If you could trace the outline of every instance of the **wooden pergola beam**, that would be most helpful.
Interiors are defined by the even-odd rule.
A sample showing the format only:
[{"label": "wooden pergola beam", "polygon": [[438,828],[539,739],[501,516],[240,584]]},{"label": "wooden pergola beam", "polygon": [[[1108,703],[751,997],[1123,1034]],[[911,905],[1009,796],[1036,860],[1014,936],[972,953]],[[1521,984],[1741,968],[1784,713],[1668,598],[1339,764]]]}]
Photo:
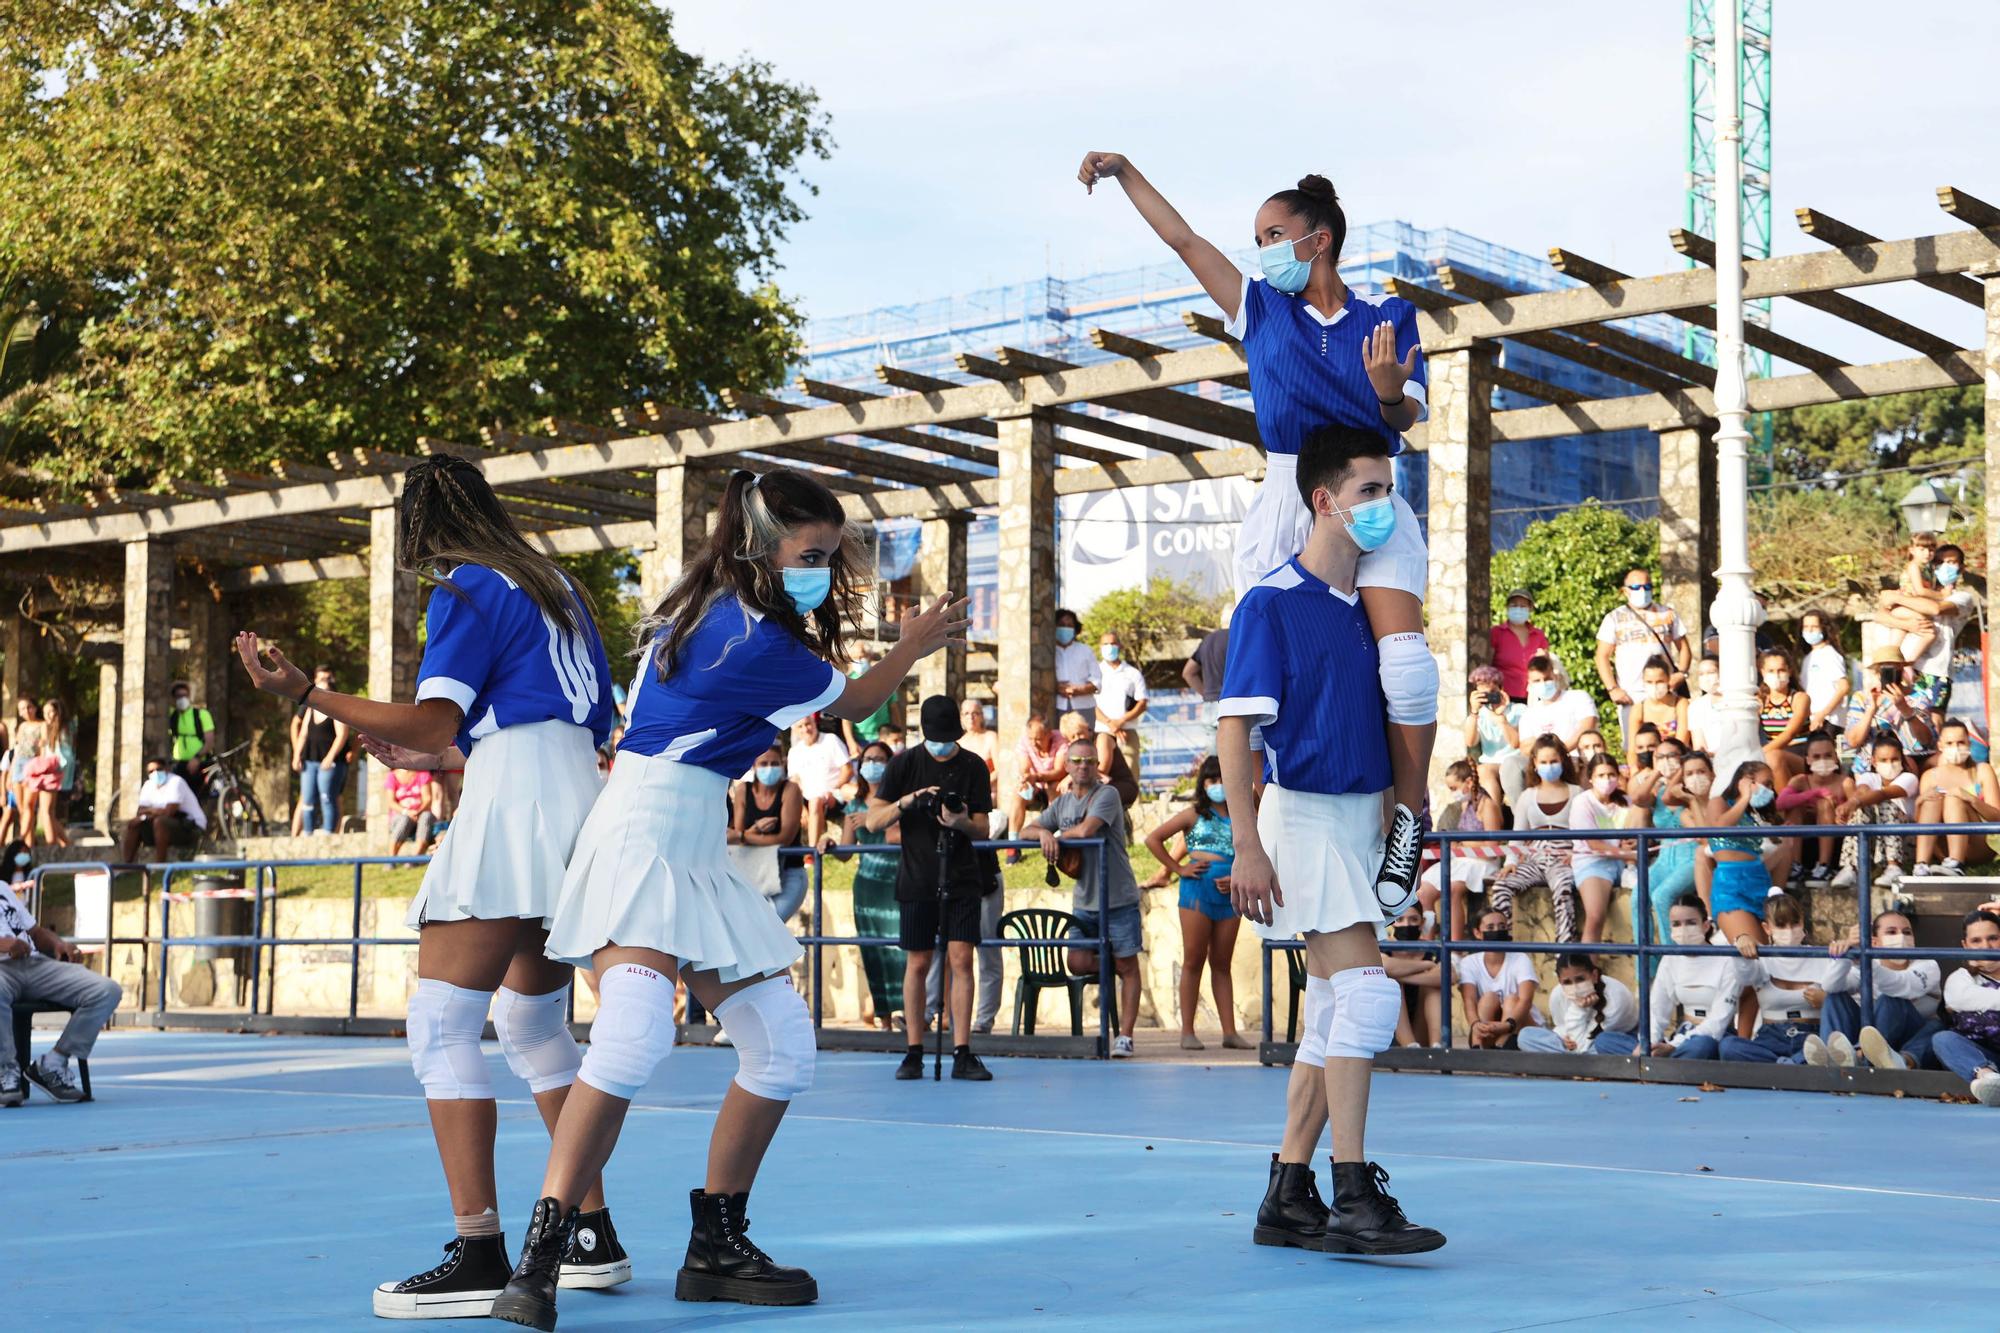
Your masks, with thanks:
[{"label": "wooden pergola beam", "polygon": [[1554,385],[1498,365],[1487,367],[1484,373],[1494,387],[1519,393],[1550,403],[1572,403],[1586,401],[1586,396],[1580,392]]},{"label": "wooden pergola beam", "polygon": [[[1157,431],[1133,426],[1121,421],[1096,416],[1080,411],[1053,411],[1050,416],[1061,430],[1084,432],[1162,452],[1185,455],[1203,451],[1204,445]],[[1058,435],[1057,453],[1101,464],[1114,464],[1129,461],[1129,456],[1113,451],[1086,446]]]},{"label": "wooden pergola beam", "polygon": [[[1096,397],[1089,400],[1118,411],[1125,411],[1247,444],[1262,444],[1251,411],[1180,392],[1171,387]],[[1057,377],[1090,369],[1018,348],[1002,347],[996,353],[1000,364],[1010,371],[1048,377]],[[1141,368],[1162,364],[1159,357],[1124,362]]]},{"label": "wooden pergola beam", "polygon": [[[503,500],[520,499],[572,506],[588,512],[631,517],[650,516],[653,510],[652,502],[634,493],[607,489],[576,481],[551,482],[521,481],[494,487]],[[477,463],[499,455],[499,451],[480,446],[422,435],[416,443],[424,456],[451,455]],[[397,458],[403,471],[422,459],[383,455]]]},{"label": "wooden pergola beam", "polygon": [[[1574,336],[1587,339],[1607,350],[1660,371],[1682,382],[1702,384],[1714,388],[1716,369],[1603,323],[1593,322],[1572,326],[1566,332]],[[1479,302],[1504,302],[1519,294],[1449,264],[1440,264],[1437,270],[1438,279],[1446,290]]]},{"label": "wooden pergola beam", "polygon": [[[876,436],[882,438],[907,436],[918,443],[914,446],[944,455],[990,466],[997,466],[997,454],[992,448],[964,441],[936,432],[897,431]],[[848,406],[855,406],[891,395],[872,393],[801,376],[796,381],[797,389],[808,396]],[[997,436],[997,425],[991,433]]]},{"label": "wooden pergola beam", "polygon": [[[336,579],[352,579],[368,577],[368,561],[365,554],[318,557],[261,563],[225,572],[216,580],[224,589],[235,590],[274,587]],[[628,522],[597,525],[571,526],[523,533],[529,544],[551,555],[576,554],[601,550],[644,548],[653,544],[652,523]]]},{"label": "wooden pergola beam", "polygon": [[2000,231],[2000,209],[1955,187],[1939,186],[1936,191],[1940,208],[1970,227]]},{"label": "wooden pergola beam", "polygon": [[[1847,247],[1879,243],[1880,238],[1836,219],[1822,211],[1809,207],[1795,208],[1795,218],[1802,232],[1830,246]],[[1961,274],[1918,277],[1916,282],[1984,309],[1983,289],[1980,283]]]},{"label": "wooden pergola beam", "polygon": [[[1168,354],[1171,349],[1104,328],[1092,328],[1088,335],[1092,343],[1100,350],[1131,358],[1157,358]],[[1223,377],[1217,381],[1225,386],[1247,390],[1251,387],[1248,374]]]},{"label": "wooden pergola beam", "polygon": [[[857,475],[915,484],[929,484],[955,480],[964,469],[890,453],[884,450],[844,443],[825,437],[797,445],[795,456],[845,468]],[[782,422],[786,417],[813,409],[745,390],[724,388],[720,396],[732,409]],[[767,451],[781,456],[794,451],[791,447],[779,446]],[[860,432],[864,438],[877,438],[889,432]]]}]

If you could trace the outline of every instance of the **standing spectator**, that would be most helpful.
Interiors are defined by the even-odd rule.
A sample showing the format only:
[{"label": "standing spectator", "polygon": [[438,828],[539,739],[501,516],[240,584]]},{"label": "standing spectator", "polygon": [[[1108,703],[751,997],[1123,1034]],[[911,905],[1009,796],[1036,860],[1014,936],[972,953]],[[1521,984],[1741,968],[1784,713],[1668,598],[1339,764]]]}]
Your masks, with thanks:
[{"label": "standing spectator", "polygon": [[[94,1042],[123,997],[119,983],[78,963],[80,952],[29,915],[11,887],[0,885],[0,1107],[20,1106],[28,1097],[23,1076],[61,1103],[79,1102],[86,1096],[70,1062],[89,1058]],[[16,1003],[46,1002],[72,1011],[69,1020],[53,1047],[23,1070],[15,1044],[13,1010]]]},{"label": "standing spectator", "polygon": [[[1497,911],[1511,930],[1514,896],[1523,889],[1542,884],[1549,889],[1560,942],[1574,942],[1578,937],[1576,888],[1572,868],[1572,843],[1555,839],[1508,844],[1516,859],[1488,886],[1489,911]],[[1554,737],[1543,736],[1534,743],[1530,755],[1537,782],[1524,790],[1515,805],[1515,830],[1570,829],[1572,805],[1579,791],[1574,782],[1567,752]]]},{"label": "standing spectator", "polygon": [[[1612,899],[1635,855],[1632,845],[1618,837],[1580,838],[1573,851],[1572,872],[1583,911],[1582,943],[1601,942]],[[1630,814],[1617,763],[1607,756],[1595,762],[1586,774],[1587,784],[1571,803],[1570,826],[1581,831],[1608,832],[1623,828]]]},{"label": "standing spectator", "polygon": [[[338,799],[345,777],[349,727],[306,703],[295,711],[298,724],[293,730],[293,770],[301,774],[301,834],[330,834],[338,830]],[[314,690],[325,692],[333,690],[332,667],[322,664],[313,669]]]},{"label": "standing spectator", "polygon": [[763,882],[746,874],[747,881],[764,892],[781,921],[788,923],[803,902],[808,890],[807,877],[802,860],[783,856],[777,849],[801,846],[805,817],[805,802],[799,783],[788,776],[785,753],[775,742],[757,757],[748,780],[733,784],[729,825],[725,840],[727,845],[772,848],[769,864],[776,872],[774,880],[766,868]]},{"label": "standing spectator", "polygon": [[786,776],[796,783],[802,799],[803,845],[814,847],[819,845],[829,818],[840,804],[839,789],[851,783],[853,776],[849,751],[839,736],[823,729],[819,713],[809,713],[794,724],[792,743],[785,760]]},{"label": "standing spectator", "polygon": [[1518,725],[1524,706],[1510,701],[1502,688],[1501,672],[1491,665],[1482,665],[1469,672],[1470,691],[1464,734],[1466,749],[1476,753],[1481,783],[1496,800],[1516,800],[1524,782]]},{"label": "standing spectator", "polygon": [[[1818,1032],[1823,988],[1831,966],[1827,958],[1759,957],[1737,963],[1737,985],[1755,992],[1757,1025],[1754,1037],[1726,1034],[1719,1043],[1719,1058],[1730,1061],[1765,1063],[1801,1063],[1806,1042]],[[1771,898],[1766,913],[1772,945],[1794,948],[1807,943],[1803,912],[1798,901],[1787,894]]]},{"label": "standing spectator", "polygon": [[1598,1046],[1598,1039],[1607,1033],[1616,1033],[1621,1054],[1629,1054],[1639,1018],[1635,995],[1622,981],[1604,976],[1594,958],[1584,952],[1561,955],[1557,967],[1558,987],[1550,995],[1550,1028],[1532,1027],[1519,1033],[1520,1050],[1543,1053],[1608,1053]]},{"label": "standing spectator", "polygon": [[1800,618],[1801,638],[1805,646],[1801,661],[1802,682],[1808,699],[1807,733],[1824,730],[1833,735],[1843,731],[1846,724],[1846,704],[1851,688],[1848,662],[1838,646],[1834,624],[1826,613],[1815,608],[1807,610]]},{"label": "standing spectator", "polygon": [[391,857],[401,856],[406,843],[415,840],[414,855],[421,856],[428,852],[435,823],[432,807],[434,803],[432,774],[428,771],[391,767],[384,776],[384,793],[394,813],[391,836]]},{"label": "standing spectator", "polygon": [[[1658,959],[1649,996],[1651,1021],[1650,1050],[1654,1057],[1718,1059],[1721,1039],[1732,1029],[1740,987],[1736,969],[1737,960],[1723,956],[1670,954]],[[1695,948],[1708,943],[1707,914],[1697,896],[1687,894],[1673,904],[1669,914],[1671,942]],[[1609,1054],[1631,1054],[1636,1040],[1608,1035],[1600,1040],[1600,1049]]]},{"label": "standing spectator", "polygon": [[[1942,972],[1936,960],[1897,958],[1870,959],[1874,1012],[1864,1015],[1859,1007],[1859,974],[1847,952],[1859,939],[1858,924],[1846,940],[1835,942],[1828,951],[1835,961],[1823,984],[1821,1035],[1807,1038],[1803,1053],[1807,1064],[1853,1066],[1857,1044],[1873,1068],[1895,1070],[1922,1066],[1931,1052],[1933,1038],[1944,1026],[1939,1017]],[[1899,910],[1877,913],[1870,931],[1874,947],[1908,950],[1916,945],[1910,917]]]},{"label": "standing spectator", "polygon": [[1141,771],[1141,740],[1136,724],[1139,717],[1146,712],[1149,702],[1143,673],[1137,665],[1124,660],[1122,647],[1115,631],[1104,631],[1100,643],[1101,665],[1099,691],[1096,697],[1099,729],[1095,739],[1101,773],[1108,773],[1111,769],[1113,747],[1123,752],[1128,764],[1135,775]]},{"label": "standing spectator", "polygon": [[1961,583],[1964,557],[1962,549],[1952,543],[1938,546],[1932,572],[1938,586],[1936,611],[1932,621],[1931,642],[1920,652],[1911,652],[1908,639],[1905,643],[1904,656],[1914,667],[1917,688],[1931,697],[1933,709],[1940,715],[1949,709],[1952,693],[1951,662],[1958,636],[1977,613],[1977,596]]},{"label": "standing spectator", "polygon": [[[1228,895],[1228,877],[1234,854],[1231,818],[1218,757],[1210,753],[1198,767],[1193,804],[1155,827],[1145,840],[1149,852],[1179,883],[1179,916],[1184,946],[1179,991],[1182,1049],[1205,1049],[1194,1030],[1203,969],[1208,970],[1213,1001],[1223,1030],[1223,1046],[1228,1049],[1251,1049],[1254,1044],[1238,1036],[1233,995],[1232,956],[1241,921]],[[1177,859],[1169,849],[1168,840],[1178,834],[1185,838],[1185,853]]]},{"label": "standing spectator", "polygon": [[1619,706],[1621,738],[1629,744],[1631,706],[1643,690],[1645,665],[1656,656],[1665,656],[1670,664],[1670,685],[1680,686],[1692,658],[1684,627],[1674,611],[1654,601],[1654,584],[1650,571],[1637,566],[1626,574],[1623,585],[1626,602],[1606,615],[1599,629],[1596,662],[1598,675],[1611,700]]},{"label": "standing spectator", "polygon": [[[1456,971],[1469,1027],[1470,1044],[1476,1049],[1516,1048],[1521,1032],[1541,1024],[1541,1017],[1533,1003],[1538,984],[1532,959],[1524,953],[1489,951],[1474,956]],[[1509,914],[1499,907],[1489,907],[1480,917],[1479,938],[1496,943],[1511,941],[1512,934]]]},{"label": "standing spectator", "polygon": [[1765,758],[1781,786],[1804,770],[1803,737],[1811,713],[1807,692],[1796,687],[1789,658],[1782,651],[1772,650],[1762,654],[1760,661],[1761,676],[1757,696],[1761,737]]},{"label": "standing spectator", "polygon": [[1529,670],[1535,658],[1547,656],[1551,646],[1543,630],[1532,623],[1535,602],[1526,589],[1517,589],[1509,594],[1505,610],[1505,621],[1489,628],[1489,660],[1502,674],[1504,691],[1514,703],[1532,703]]},{"label": "standing spectator", "polygon": [[1729,941],[1747,957],[1755,957],[1757,945],[1764,942],[1764,905],[1773,886],[1771,871],[1762,856],[1763,830],[1775,822],[1776,781],[1770,765],[1757,761],[1739,763],[1723,791],[1711,792],[1706,813],[1709,827],[1745,829],[1749,832],[1708,838],[1708,848],[1715,861],[1711,879],[1710,910]]},{"label": "standing spectator", "polygon": [[[1014,770],[1019,780],[1004,792],[1007,836],[1011,840],[1019,840],[1026,825],[1028,809],[1046,804],[1065,777],[1064,741],[1040,715],[1030,714],[1014,752]],[[1011,865],[1020,859],[1018,851],[1009,851],[1007,860]]]},{"label": "standing spectator", "polygon": [[[901,928],[896,893],[900,856],[879,852],[861,852],[853,883],[853,913],[858,936],[894,939]],[[843,806],[843,827],[839,840],[849,845],[871,846],[898,842],[901,831],[893,824],[882,830],[870,829],[866,823],[869,799],[884,776],[893,753],[878,740],[867,744],[860,754],[852,795]],[[865,945],[859,949],[875,1022],[884,1030],[893,1030],[902,1018],[905,957],[900,947]]]},{"label": "standing spectator", "polygon": [[1212,734],[1218,722],[1220,694],[1226,662],[1228,641],[1228,626],[1205,633],[1192,655],[1183,665],[1182,675],[1189,688],[1199,694],[1203,702],[1202,718],[1204,727]]},{"label": "standing spectator", "polygon": [[[868,744],[877,739],[881,728],[890,718],[892,700],[885,700],[883,704],[865,718],[858,720],[841,719],[842,732],[850,753],[858,754]],[[864,645],[857,650],[856,659],[847,672],[849,679],[859,679],[881,660],[881,652],[873,646]]]},{"label": "standing spectator", "polygon": [[168,719],[174,770],[199,791],[202,779],[202,756],[212,751],[215,726],[210,710],[194,702],[189,681],[177,680],[172,683],[172,708]]},{"label": "standing spectator", "polygon": [[26,798],[22,813],[24,838],[31,848],[37,835],[54,846],[68,846],[67,830],[62,820],[57,817],[56,806],[63,787],[65,770],[74,772],[75,758],[60,703],[51,698],[42,707],[43,739],[39,754],[26,764],[22,786]]},{"label": "standing spectator", "polygon": [[1943,604],[1942,587],[1933,570],[1938,552],[1937,534],[1919,531],[1911,536],[1907,560],[1895,589],[1882,592],[1878,597],[1878,622],[1902,633],[1899,652],[1905,660],[1914,661],[1929,652],[1937,637],[1936,618]]},{"label": "standing spectator", "polygon": [[1056,648],[1054,661],[1056,705],[1058,716],[1071,712],[1081,713],[1094,729],[1097,709],[1096,697],[1100,676],[1097,659],[1087,644],[1079,642],[1080,621],[1074,612],[1060,607],[1055,614],[1055,630]]},{"label": "standing spectator", "polygon": [[1564,684],[1553,658],[1540,653],[1526,664],[1527,702],[1518,719],[1518,733],[1532,738],[1547,734],[1555,735],[1568,750],[1574,750],[1584,732],[1595,728],[1597,723],[1597,704],[1585,690]]},{"label": "standing spectator", "polygon": [[43,708],[48,753],[57,761],[59,782],[44,808],[47,820],[43,832],[53,846],[69,846],[69,839],[67,828],[70,804],[79,772],[76,756],[74,727],[68,722],[66,709],[58,699],[51,698],[45,701]]},{"label": "standing spectator", "polygon": [[[1834,808],[1835,822],[1846,825],[1913,823],[1920,781],[1911,769],[1901,743],[1893,734],[1878,733],[1869,751],[1871,768],[1860,775],[1846,779],[1844,799]],[[1882,867],[1871,883],[1892,892],[1901,885],[1904,839],[1896,835],[1871,838],[1871,857],[1880,858]],[[1832,883],[1837,887],[1850,887],[1858,877],[1860,839],[1843,838],[1841,852],[1841,870]]]},{"label": "standing spectator", "polygon": [[1694,750],[1712,754],[1715,742],[1720,738],[1720,676],[1719,659],[1712,653],[1703,656],[1696,668],[1694,697],[1688,702],[1689,742]]},{"label": "standing spectator", "polygon": [[136,800],[134,816],[126,823],[121,836],[120,863],[132,865],[141,839],[150,838],[157,861],[166,862],[174,842],[193,843],[207,826],[206,816],[189,785],[179,774],[172,771],[169,759],[156,757],[147,762],[146,777]]},{"label": "standing spectator", "polygon": [[17,824],[21,835],[32,848],[35,844],[35,831],[29,817],[31,805],[27,782],[27,769],[41,754],[46,732],[39,703],[25,694],[17,700],[17,720],[13,730],[12,743],[6,775],[10,826]]},{"label": "standing spectator", "polygon": [[[1921,775],[1915,818],[1922,824],[1953,824],[2000,821],[2000,779],[1990,763],[1973,761],[1970,729],[1961,719],[1947,719],[1938,733],[1938,762]],[[1987,860],[1991,847],[1983,835],[1955,832],[1942,835],[1920,835],[1916,842],[1917,873],[1962,876],[1968,863]],[[1940,839],[1945,843],[1946,855],[1941,863],[1935,859]]]},{"label": "standing spectator", "polygon": [[[1060,842],[1073,839],[1103,838],[1102,852],[1078,854],[1072,912],[1081,923],[1076,938],[1101,941],[1100,947],[1110,947],[1119,987],[1117,1033],[1112,1042],[1112,1058],[1131,1058],[1140,998],[1138,955],[1142,946],[1142,928],[1137,881],[1130,863],[1125,811],[1115,792],[1098,778],[1097,747],[1085,740],[1073,741],[1065,752],[1070,784],[1035,821],[1043,852],[1053,865],[1064,863]],[[1067,961],[1072,972],[1081,976],[1100,974],[1098,951],[1072,948]],[[1100,912],[1098,856],[1103,856],[1102,907]],[[1110,1003],[1110,996],[1100,996],[1100,1003]]]},{"label": "standing spectator", "polygon": [[[1114,748],[1112,752],[1110,768],[1101,774],[1100,780],[1111,786],[1117,793],[1121,803],[1128,813],[1139,797],[1140,788],[1136,772],[1127,761],[1123,750]],[[1063,717],[1060,728],[1065,756],[1069,745],[1079,740],[1089,741],[1091,737],[1091,726],[1081,713],[1073,711]],[[1071,769],[1064,778],[1065,789],[1073,773]]]},{"label": "standing spectator", "polygon": [[1983,908],[1968,912],[1963,919],[1961,945],[1968,950],[1992,951],[1992,959],[1965,962],[1944,981],[1943,999],[1952,1017],[1952,1026],[1933,1037],[1932,1053],[1936,1061],[1968,1083],[1972,1094],[1982,1106],[2000,1106],[2000,915]]},{"label": "standing spectator", "polygon": [[[1453,842],[1449,859],[1451,879],[1450,921],[1454,940],[1470,937],[1469,897],[1483,892],[1487,878],[1499,867],[1502,844],[1482,842]],[[1480,782],[1474,765],[1461,759],[1447,768],[1447,785],[1457,798],[1445,807],[1442,825],[1463,832],[1491,832],[1502,828],[1503,808]],[[1433,863],[1420,878],[1418,903],[1424,910],[1435,912],[1438,903],[1441,860]]]},{"label": "standing spectator", "polygon": [[964,733],[959,742],[961,746],[980,758],[986,764],[990,778],[997,779],[997,761],[999,752],[998,735],[987,726],[986,707],[981,701],[969,698],[960,704],[960,718]]}]

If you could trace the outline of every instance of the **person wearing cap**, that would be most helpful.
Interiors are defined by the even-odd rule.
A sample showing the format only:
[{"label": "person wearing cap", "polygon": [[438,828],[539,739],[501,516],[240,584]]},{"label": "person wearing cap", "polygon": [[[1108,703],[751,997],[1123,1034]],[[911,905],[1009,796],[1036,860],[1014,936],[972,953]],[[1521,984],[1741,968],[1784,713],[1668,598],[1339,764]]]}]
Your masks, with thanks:
[{"label": "person wearing cap", "polygon": [[985,761],[959,744],[963,731],[958,706],[944,695],[923,699],[920,711],[922,742],[893,757],[869,796],[865,827],[879,832],[896,823],[903,848],[896,889],[900,912],[899,944],[906,952],[905,987],[908,1049],[895,1074],[901,1080],[920,1079],[927,1018],[913,997],[924,995],[926,975],[941,936],[946,943],[948,982],[945,1008],[954,1034],[953,1078],[985,1082],[993,1076],[970,1049],[974,987],[974,952],[981,935],[981,899],[994,884],[990,853],[975,851],[972,842],[990,837],[991,786]]},{"label": "person wearing cap", "polygon": [[203,755],[211,751],[215,726],[210,710],[193,702],[190,682],[176,679],[171,686],[172,708],[168,717],[173,771],[198,788],[202,765],[198,762]]},{"label": "person wearing cap", "polygon": [[1550,643],[1544,631],[1533,623],[1535,604],[1532,595],[1525,588],[1517,588],[1508,594],[1504,620],[1489,628],[1490,661],[1502,674],[1504,691],[1515,704],[1528,704],[1528,663],[1535,657],[1550,653]]}]

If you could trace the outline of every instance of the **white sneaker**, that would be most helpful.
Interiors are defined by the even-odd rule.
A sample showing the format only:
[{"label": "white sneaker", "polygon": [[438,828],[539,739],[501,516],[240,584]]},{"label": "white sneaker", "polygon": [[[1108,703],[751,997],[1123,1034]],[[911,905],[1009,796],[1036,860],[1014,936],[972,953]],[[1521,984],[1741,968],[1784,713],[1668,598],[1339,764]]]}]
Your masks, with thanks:
[{"label": "white sneaker", "polygon": [[1882,887],[1892,889],[1900,887],[1903,879],[1903,873],[1899,865],[1891,864],[1883,869],[1874,879],[1875,884]]},{"label": "white sneaker", "polygon": [[1963,864],[1954,858],[1947,858],[1932,872],[1940,875],[1954,877],[1962,877],[1966,874]]},{"label": "white sneaker", "polygon": [[1804,1040],[1802,1053],[1806,1064],[1815,1067],[1828,1067],[1831,1063],[1827,1045],[1818,1034],[1809,1034]]},{"label": "white sneaker", "polygon": [[718,1046],[733,1046],[733,1042],[725,1029],[719,1027],[712,1039],[712,1044]]},{"label": "white sneaker", "polygon": [[1991,1107],[2000,1105],[2000,1073],[1989,1071],[1977,1076],[1970,1084],[1972,1094],[1980,1104]]},{"label": "white sneaker", "polygon": [[1892,1048],[1878,1029],[1871,1025],[1862,1027],[1859,1034],[1859,1043],[1861,1051],[1872,1067],[1879,1070],[1902,1070],[1910,1067],[1903,1056]]},{"label": "white sneaker", "polygon": [[1843,866],[1834,876],[1831,881],[1831,887],[1838,889],[1854,887],[1857,882],[1858,876],[1855,868]]},{"label": "white sneaker", "polygon": [[1837,1067],[1851,1068],[1856,1066],[1856,1052],[1852,1043],[1843,1033],[1837,1032],[1826,1043],[1826,1047],[1833,1064]]},{"label": "white sneaker", "polygon": [[1134,1054],[1134,1045],[1132,1037],[1121,1035],[1113,1037],[1111,1052],[1112,1058],[1131,1058]]}]

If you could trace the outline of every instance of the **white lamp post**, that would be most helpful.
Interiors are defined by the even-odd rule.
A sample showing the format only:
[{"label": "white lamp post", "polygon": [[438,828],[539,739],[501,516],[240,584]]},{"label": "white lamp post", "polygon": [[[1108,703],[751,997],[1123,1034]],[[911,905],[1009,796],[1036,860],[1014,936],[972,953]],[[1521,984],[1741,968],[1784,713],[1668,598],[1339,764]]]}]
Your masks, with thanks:
[{"label": "white lamp post", "polygon": [[1933,480],[1924,479],[1911,489],[1898,504],[1909,533],[1942,533],[1950,520],[1952,507],[1950,499]]}]

